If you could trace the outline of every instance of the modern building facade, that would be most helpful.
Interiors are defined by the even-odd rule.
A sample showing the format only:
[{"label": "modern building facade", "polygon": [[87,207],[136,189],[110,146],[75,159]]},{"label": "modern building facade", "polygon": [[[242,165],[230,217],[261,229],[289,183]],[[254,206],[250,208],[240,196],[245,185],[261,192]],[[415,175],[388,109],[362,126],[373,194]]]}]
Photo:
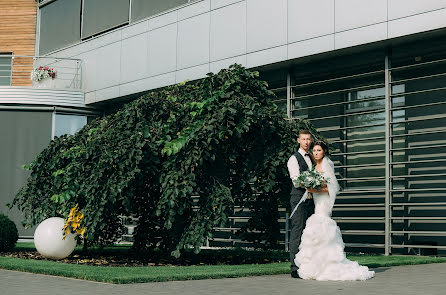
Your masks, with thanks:
[{"label": "modern building facade", "polygon": [[[45,148],[53,137],[67,133],[73,133],[87,123],[88,117],[97,113],[84,104],[84,93],[80,87],[80,59],[57,59],[49,57],[35,57],[36,30],[38,6],[35,0],[24,0],[10,1],[0,0],[0,212],[6,214],[16,223],[21,237],[32,237],[34,229],[24,229],[21,225],[22,217],[18,209],[8,210],[6,204],[11,202],[16,193],[26,181],[29,173],[21,168],[25,164],[29,164],[40,151]],[[41,64],[49,64],[57,68],[56,80],[48,79],[40,83],[31,80],[31,70]],[[48,85],[52,83],[57,82],[58,85]]]},{"label": "modern building facade", "polygon": [[[34,67],[45,63],[68,71],[55,81],[51,91],[79,92],[82,97],[79,105],[69,98],[64,101],[69,109],[85,115],[89,109],[103,110],[138,96],[143,92],[188,80],[203,78],[209,72],[215,72],[234,63],[258,70],[277,96],[275,102],[283,109],[285,119],[304,118],[310,120],[329,140],[333,149],[332,155],[343,190],[338,198],[333,215],[341,227],[348,250],[365,250],[383,253],[444,254],[446,249],[446,56],[446,0],[419,1],[415,0],[254,0],[43,0],[36,4],[37,22]],[[0,86],[0,103],[4,105],[15,103],[2,98]],[[44,107],[62,107],[53,101]],[[53,131],[59,124],[53,118],[52,127]],[[28,89],[37,92],[36,84]],[[75,114],[65,109],[67,116]],[[19,86],[5,86],[15,90]]]}]

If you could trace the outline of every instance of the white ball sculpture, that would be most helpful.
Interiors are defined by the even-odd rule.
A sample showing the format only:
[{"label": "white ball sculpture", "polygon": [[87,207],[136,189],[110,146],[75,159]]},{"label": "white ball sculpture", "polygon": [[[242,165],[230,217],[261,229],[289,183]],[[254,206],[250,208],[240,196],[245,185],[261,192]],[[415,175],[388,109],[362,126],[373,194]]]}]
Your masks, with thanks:
[{"label": "white ball sculpture", "polygon": [[34,243],[37,250],[41,255],[47,258],[54,259],[62,259],[70,255],[73,251],[76,246],[76,235],[71,233],[67,235],[65,239],[63,239],[63,228],[65,223],[63,218],[58,217],[53,217],[45,220],[40,223],[36,229],[34,235]]}]

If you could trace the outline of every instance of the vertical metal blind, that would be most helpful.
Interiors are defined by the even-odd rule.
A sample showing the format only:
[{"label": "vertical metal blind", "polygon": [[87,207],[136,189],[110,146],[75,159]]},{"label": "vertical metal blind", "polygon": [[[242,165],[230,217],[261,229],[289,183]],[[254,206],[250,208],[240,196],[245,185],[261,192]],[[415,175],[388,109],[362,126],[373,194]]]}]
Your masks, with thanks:
[{"label": "vertical metal blind", "polygon": [[55,50],[61,48],[80,42],[81,38],[80,28],[81,24],[81,0],[58,0],[41,7],[39,10],[39,39],[38,43],[39,47],[39,55],[43,55]]},{"label": "vertical metal blind", "polygon": [[82,39],[114,28],[129,22],[129,14],[130,0],[83,0],[82,17]]},{"label": "vertical metal blind", "polygon": [[336,167],[336,174],[342,188],[333,211],[333,218],[340,225],[347,250],[361,250],[384,253],[429,254],[436,255],[446,248],[446,59],[431,59],[424,62],[416,58],[407,58],[392,65],[392,56],[389,52],[379,58],[357,67],[347,63],[338,69],[327,67],[317,72],[308,72],[300,67],[289,72],[287,87],[277,87],[272,90],[277,93],[277,105],[286,111],[288,119],[305,119],[311,122],[329,142],[331,147],[331,157]]}]

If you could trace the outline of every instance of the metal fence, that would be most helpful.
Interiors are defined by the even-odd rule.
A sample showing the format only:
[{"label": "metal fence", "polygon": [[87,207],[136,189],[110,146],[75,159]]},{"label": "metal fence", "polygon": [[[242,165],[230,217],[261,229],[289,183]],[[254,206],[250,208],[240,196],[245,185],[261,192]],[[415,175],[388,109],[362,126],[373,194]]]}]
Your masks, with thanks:
[{"label": "metal fence", "polygon": [[[10,55],[2,54],[0,57],[0,86],[29,86],[43,88],[71,89],[78,90],[82,89],[81,63],[80,59],[48,57]],[[56,76],[54,79],[48,78],[41,81],[34,81],[32,78],[32,71],[41,66],[43,67],[48,66],[56,71]]]},{"label": "metal fence", "polygon": [[314,124],[331,145],[331,157],[336,167],[336,174],[342,188],[333,211],[333,218],[339,225],[348,250],[384,253],[429,254],[444,254],[446,247],[446,69],[446,59],[431,57],[426,61],[415,58],[393,57],[389,52],[363,66],[338,69],[326,67],[325,71],[308,74],[295,69],[289,71],[286,80],[287,86],[274,88],[277,95],[277,104],[283,108],[288,119],[305,119]]}]

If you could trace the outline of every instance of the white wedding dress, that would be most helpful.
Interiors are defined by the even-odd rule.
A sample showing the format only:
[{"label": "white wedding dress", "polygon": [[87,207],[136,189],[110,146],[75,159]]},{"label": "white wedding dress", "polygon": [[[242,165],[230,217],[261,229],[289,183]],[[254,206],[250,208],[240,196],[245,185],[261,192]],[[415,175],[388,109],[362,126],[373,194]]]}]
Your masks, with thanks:
[{"label": "white wedding dress", "polygon": [[334,166],[330,159],[325,156],[322,163],[323,173],[324,177],[329,178],[328,189],[329,193],[314,193],[315,213],[307,219],[305,228],[302,235],[299,251],[295,257],[295,264],[299,267],[298,274],[303,279],[311,279],[323,281],[330,280],[336,280],[340,281],[349,280],[366,280],[372,278],[376,272],[370,270],[365,266],[361,266],[356,262],[347,259],[344,250],[344,244],[340,230],[335,221],[330,218],[336,195],[339,191],[339,187],[334,174]]}]

